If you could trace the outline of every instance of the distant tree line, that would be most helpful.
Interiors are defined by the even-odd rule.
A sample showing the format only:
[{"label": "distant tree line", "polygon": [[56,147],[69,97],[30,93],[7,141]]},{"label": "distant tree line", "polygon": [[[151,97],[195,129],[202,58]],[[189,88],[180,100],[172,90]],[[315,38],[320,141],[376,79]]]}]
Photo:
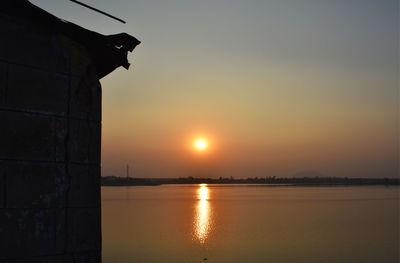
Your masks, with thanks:
[{"label": "distant tree line", "polygon": [[364,178],[332,177],[295,177],[281,178],[273,176],[267,177],[259,177],[240,179],[236,179],[232,177],[206,178],[195,178],[191,176],[187,177],[173,178],[134,178],[128,177],[106,176],[101,178],[101,186],[120,186],[143,185],[179,184],[199,184],[203,183],[212,184],[257,184],[278,185],[301,186],[324,186],[347,185],[400,185],[400,178]]}]

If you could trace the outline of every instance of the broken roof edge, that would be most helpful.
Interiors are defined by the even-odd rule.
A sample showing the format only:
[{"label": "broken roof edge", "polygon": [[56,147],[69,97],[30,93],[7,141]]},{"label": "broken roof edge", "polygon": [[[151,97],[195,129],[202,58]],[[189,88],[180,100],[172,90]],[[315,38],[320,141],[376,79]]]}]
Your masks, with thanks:
[{"label": "broken roof edge", "polygon": [[68,21],[62,20],[55,16],[32,4],[27,0],[7,0],[0,5],[0,12],[6,14],[31,20],[52,31],[64,34],[69,38],[85,46],[96,68],[98,79],[102,78],[121,66],[128,70],[130,65],[127,58],[128,52],[132,52],[136,46],[141,43],[136,38],[126,33],[122,33],[113,35],[105,35],[86,29]]}]

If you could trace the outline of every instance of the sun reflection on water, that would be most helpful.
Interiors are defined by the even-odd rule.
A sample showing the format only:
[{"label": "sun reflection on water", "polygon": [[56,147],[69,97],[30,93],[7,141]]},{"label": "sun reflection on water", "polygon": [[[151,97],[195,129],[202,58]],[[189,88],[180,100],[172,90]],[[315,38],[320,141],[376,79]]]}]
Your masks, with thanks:
[{"label": "sun reflection on water", "polygon": [[206,184],[201,184],[197,191],[198,195],[198,200],[196,208],[196,215],[194,221],[194,235],[197,240],[201,243],[205,243],[210,231],[211,227],[211,210],[210,205],[208,200],[209,198],[209,189]]}]

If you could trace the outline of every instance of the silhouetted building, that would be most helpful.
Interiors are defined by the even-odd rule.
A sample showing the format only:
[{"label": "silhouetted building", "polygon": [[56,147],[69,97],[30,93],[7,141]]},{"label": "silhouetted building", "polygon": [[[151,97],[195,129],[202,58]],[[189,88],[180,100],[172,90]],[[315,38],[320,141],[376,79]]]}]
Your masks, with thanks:
[{"label": "silhouetted building", "polygon": [[132,51],[139,41],[126,34],[106,36],[90,31],[55,17],[24,0],[3,0],[0,6],[0,205],[0,262],[62,262],[66,263],[101,262],[100,166],[101,144],[101,87],[98,80],[120,66],[128,68],[127,52]]}]

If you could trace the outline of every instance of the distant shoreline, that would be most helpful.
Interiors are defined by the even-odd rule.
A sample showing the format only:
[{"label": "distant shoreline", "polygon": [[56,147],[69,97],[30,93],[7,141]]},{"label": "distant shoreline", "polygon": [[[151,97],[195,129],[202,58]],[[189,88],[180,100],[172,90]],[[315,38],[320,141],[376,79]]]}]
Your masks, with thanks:
[{"label": "distant shoreline", "polygon": [[231,178],[195,178],[191,177],[179,178],[137,178],[125,177],[107,176],[105,177],[101,177],[101,186],[155,186],[169,184],[203,184],[201,183],[222,185],[227,184],[231,184],[256,186],[259,185],[271,187],[284,186],[370,186],[374,185],[393,186],[400,186],[400,178],[356,178],[324,177],[314,177],[292,178],[278,178],[274,177],[237,179]]}]

